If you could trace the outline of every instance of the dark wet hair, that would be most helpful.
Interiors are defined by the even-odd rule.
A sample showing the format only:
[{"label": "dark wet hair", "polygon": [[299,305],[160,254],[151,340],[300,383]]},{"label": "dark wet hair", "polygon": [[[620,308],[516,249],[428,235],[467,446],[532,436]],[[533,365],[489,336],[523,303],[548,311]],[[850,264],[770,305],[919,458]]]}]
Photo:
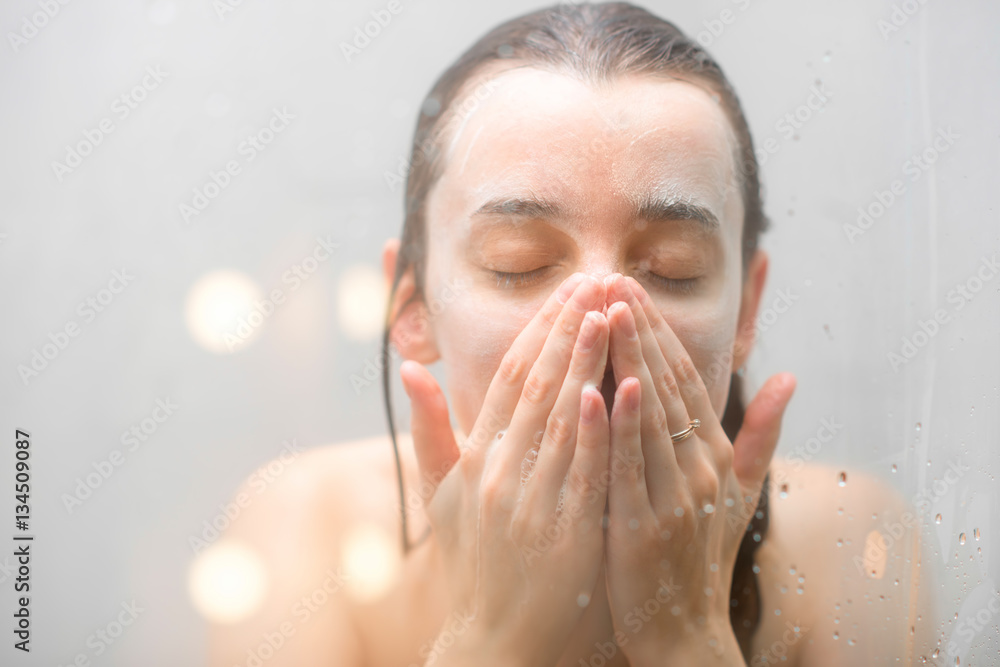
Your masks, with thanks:
[{"label": "dark wet hair", "polygon": [[[415,300],[423,300],[427,234],[425,216],[427,196],[444,169],[442,143],[469,102],[476,103],[471,91],[488,70],[504,69],[504,60],[510,60],[509,67],[528,66],[575,77],[595,85],[613,83],[617,77],[640,74],[656,78],[683,80],[707,89],[725,112],[737,141],[735,161],[744,208],[742,258],[744,278],[761,234],[770,225],[763,209],[758,170],[751,135],[736,93],[717,64],[702,47],[682,33],[675,25],[627,2],[591,4],[560,4],[516,17],[487,32],[441,75],[423,102],[414,134],[405,191],[405,218],[382,342],[382,383],[389,430],[395,455],[402,517],[402,535],[404,555],[430,535],[428,531],[415,543],[410,542],[407,530],[406,503],[390,393],[389,370],[389,313],[401,277],[412,267],[415,291],[398,312]],[[753,558],[769,527],[767,474],[756,510],[739,548],[731,588],[730,619],[745,658],[749,663],[751,639],[761,620],[760,596]],[[727,404],[721,423],[730,440],[734,441],[744,416],[741,376],[732,374]]]}]

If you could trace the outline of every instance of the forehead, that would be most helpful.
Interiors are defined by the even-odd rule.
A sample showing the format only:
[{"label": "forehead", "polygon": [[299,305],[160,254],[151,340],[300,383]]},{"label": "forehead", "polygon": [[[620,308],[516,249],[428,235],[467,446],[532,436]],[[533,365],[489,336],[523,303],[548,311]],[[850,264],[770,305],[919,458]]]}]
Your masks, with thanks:
[{"label": "forehead", "polygon": [[561,74],[525,66],[498,72],[480,80],[479,95],[458,96],[441,139],[446,166],[432,193],[432,202],[454,214],[466,213],[492,196],[530,193],[577,207],[581,214],[626,203],[649,194],[662,194],[700,202],[711,208],[725,225],[741,221],[724,219],[736,216],[734,171],[735,138],[725,114],[711,93],[692,82],[640,75],[624,77],[601,87]]}]

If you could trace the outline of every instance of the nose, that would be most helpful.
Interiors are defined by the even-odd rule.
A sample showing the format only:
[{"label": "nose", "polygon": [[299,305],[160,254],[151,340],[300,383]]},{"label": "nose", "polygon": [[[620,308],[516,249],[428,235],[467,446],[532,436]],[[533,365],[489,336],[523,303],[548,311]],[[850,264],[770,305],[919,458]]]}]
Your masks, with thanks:
[{"label": "nose", "polygon": [[605,289],[607,295],[605,303],[602,311],[604,315],[607,315],[608,307],[611,302],[612,304],[612,298],[610,292],[610,288],[613,281],[617,278],[625,277],[619,272],[610,272],[612,273],[605,274],[602,279]]}]

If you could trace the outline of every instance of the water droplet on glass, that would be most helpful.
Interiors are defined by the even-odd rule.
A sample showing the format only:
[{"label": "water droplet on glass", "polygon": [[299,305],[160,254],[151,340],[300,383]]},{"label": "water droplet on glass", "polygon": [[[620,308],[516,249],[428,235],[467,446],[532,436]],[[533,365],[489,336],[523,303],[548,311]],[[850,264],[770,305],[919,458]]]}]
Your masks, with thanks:
[{"label": "water droplet on glass", "polygon": [[963,531],[959,536],[959,541],[960,545],[964,545],[966,542],[966,535]]},{"label": "water droplet on glass", "polygon": [[938,658],[940,654],[940,649],[936,648],[933,652],[931,657],[934,658]]},{"label": "water droplet on glass", "polygon": [[790,575],[794,576],[795,575],[797,570],[796,569],[794,566],[791,566],[789,571]]},{"label": "water droplet on glass", "polygon": [[823,63],[827,63],[831,61],[831,55],[832,55],[830,51],[826,51],[822,58]]},{"label": "water droplet on glass", "polygon": [[735,501],[731,498],[727,497],[724,502],[727,507],[732,507],[735,505]]},{"label": "water droplet on glass", "polygon": [[577,599],[577,603],[579,607],[583,608],[588,606],[590,599],[590,595],[584,592],[579,594]]},{"label": "water droplet on glass", "polygon": [[632,530],[634,531],[638,529],[639,527],[639,523],[638,519],[634,518],[631,518],[628,523],[628,527]]},{"label": "water droplet on glass", "polygon": [[842,547],[843,545],[843,540],[840,538],[838,538],[837,541],[837,545],[838,547]]},{"label": "water droplet on glass", "polygon": [[848,642],[847,642],[849,646],[853,646],[855,645],[855,641],[852,639],[848,639]]},{"label": "water droplet on glass", "polygon": [[917,422],[915,426],[915,430],[918,432],[922,431],[921,430],[921,422]]},{"label": "water droplet on glass", "polygon": [[979,541],[981,536],[980,530],[978,528],[974,528],[974,537],[976,541]]},{"label": "water droplet on glass", "polygon": [[797,594],[802,595],[804,592],[804,588],[800,586],[798,587],[797,588]]},{"label": "water droplet on glass", "polygon": [[891,472],[894,473],[898,472],[897,471],[897,466],[896,464],[892,464],[891,468]]},{"label": "water droplet on glass", "polygon": [[846,484],[847,475],[846,472],[841,471],[839,475],[839,479],[838,484],[841,487],[845,486]]},{"label": "water droplet on glass", "polygon": [[713,513],[714,513],[715,509],[714,505],[710,504],[706,504],[703,508],[704,513],[709,515]]},{"label": "water droplet on glass", "polygon": [[680,517],[684,516],[684,509],[681,507],[677,507],[674,511],[675,516]]},{"label": "water droplet on glass", "polygon": [[942,516],[939,512],[935,517],[935,522],[936,524],[940,524],[942,520]]},{"label": "water droplet on glass", "polygon": [[839,632],[835,631],[833,633],[833,639],[839,639]]},{"label": "water droplet on glass", "polygon": [[780,488],[780,490],[779,497],[783,499],[787,497],[788,495],[788,485],[786,484],[782,484]]}]

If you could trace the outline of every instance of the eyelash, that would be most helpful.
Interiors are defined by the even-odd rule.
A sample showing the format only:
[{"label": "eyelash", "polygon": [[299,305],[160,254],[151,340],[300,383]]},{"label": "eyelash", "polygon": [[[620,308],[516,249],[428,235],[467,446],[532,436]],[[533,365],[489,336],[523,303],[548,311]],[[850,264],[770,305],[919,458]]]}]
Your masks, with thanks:
[{"label": "eyelash", "polygon": [[[543,267],[531,271],[518,273],[490,270],[496,280],[497,287],[503,289],[511,289],[513,281],[514,287],[532,285],[540,275],[550,267]],[[698,278],[678,279],[667,278],[643,269],[637,269],[637,274],[644,276],[668,290],[684,295],[692,293],[697,285]]]}]

